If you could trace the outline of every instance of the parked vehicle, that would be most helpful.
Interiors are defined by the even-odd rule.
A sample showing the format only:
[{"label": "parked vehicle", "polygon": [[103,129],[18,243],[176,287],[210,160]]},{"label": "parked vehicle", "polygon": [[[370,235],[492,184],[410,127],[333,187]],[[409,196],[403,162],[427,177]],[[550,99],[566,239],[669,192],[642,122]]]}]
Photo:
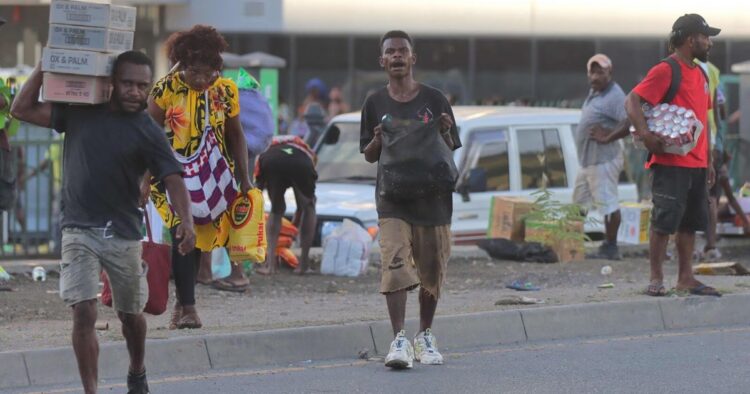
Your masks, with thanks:
[{"label": "parked vehicle", "polygon": [[[546,183],[556,200],[565,203],[572,201],[574,184],[579,167],[573,132],[580,117],[580,110],[522,107],[468,107],[456,106],[454,112],[463,147],[455,152],[454,158],[459,170],[459,180],[454,197],[454,209],[451,227],[455,244],[473,243],[486,237],[490,204],[493,195],[528,196]],[[345,217],[354,220],[373,234],[377,232],[377,215],[375,203],[376,164],[366,162],[359,150],[360,112],[340,115],[332,120],[316,146],[318,157],[317,213],[319,218],[316,244],[340,224]],[[619,191],[620,201],[637,201],[637,187],[622,176]],[[586,226],[585,231],[591,233],[603,233],[603,221],[596,211],[589,213],[600,220],[595,224]],[[288,214],[293,214],[295,207],[292,193],[287,193]]]}]

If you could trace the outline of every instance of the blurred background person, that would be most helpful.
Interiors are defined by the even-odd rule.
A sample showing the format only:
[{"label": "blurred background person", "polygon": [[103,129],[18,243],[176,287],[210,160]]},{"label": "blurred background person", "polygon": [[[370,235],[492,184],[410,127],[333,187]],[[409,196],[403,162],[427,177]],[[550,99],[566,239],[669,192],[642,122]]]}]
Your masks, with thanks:
[{"label": "blurred background person", "polygon": [[330,89],[328,97],[328,105],[327,110],[328,120],[329,120],[338,115],[352,111],[349,103],[344,100],[343,93],[340,87],[336,86]]}]

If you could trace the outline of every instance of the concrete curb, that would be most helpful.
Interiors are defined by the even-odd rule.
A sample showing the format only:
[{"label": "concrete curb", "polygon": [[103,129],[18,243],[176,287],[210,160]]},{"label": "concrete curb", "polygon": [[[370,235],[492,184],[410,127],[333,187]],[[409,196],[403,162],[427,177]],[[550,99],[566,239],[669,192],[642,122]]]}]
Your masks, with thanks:
[{"label": "concrete curb", "polygon": [[[441,348],[445,350],[529,342],[603,336],[627,335],[649,332],[705,327],[750,324],[750,293],[718,297],[691,297],[672,299],[647,299],[635,301],[599,303],[486,312],[463,315],[437,317],[435,325]],[[146,364],[151,375],[193,373],[226,368],[257,368],[312,361],[355,358],[362,349],[381,356],[387,353],[392,336],[389,321],[310,327],[243,333],[148,340]],[[79,382],[77,368],[72,347],[0,353],[0,389]],[[123,342],[102,345],[100,351],[100,379],[122,379],[127,368],[127,352]],[[406,322],[409,335],[416,333],[418,321],[413,319]]]}]

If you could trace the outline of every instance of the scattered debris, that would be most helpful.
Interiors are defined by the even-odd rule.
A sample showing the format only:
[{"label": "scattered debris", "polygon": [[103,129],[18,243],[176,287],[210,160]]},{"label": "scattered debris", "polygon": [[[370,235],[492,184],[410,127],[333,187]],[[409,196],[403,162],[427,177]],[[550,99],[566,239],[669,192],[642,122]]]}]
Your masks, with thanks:
[{"label": "scattered debris", "polygon": [[109,329],[109,325],[108,321],[97,321],[95,324],[95,329],[99,331],[105,331]]},{"label": "scattered debris", "polygon": [[718,275],[741,276],[750,275],[750,272],[743,266],[739,263],[735,262],[720,262],[716,263],[703,263],[693,267],[694,274],[703,275]]},{"label": "scattered debris", "polygon": [[365,348],[358,351],[358,358],[361,359],[366,360],[370,358],[369,353],[369,349]]},{"label": "scattered debris", "polygon": [[507,288],[512,289],[519,291],[539,291],[540,287],[536,286],[531,282],[524,282],[520,280],[516,280],[511,283],[511,284],[506,286]]},{"label": "scattered debris", "polygon": [[610,282],[611,283],[600,284],[602,285],[596,286],[600,289],[611,289],[615,287],[615,285],[614,284]]},{"label": "scattered debris", "polygon": [[495,302],[495,306],[512,305],[523,305],[542,304],[546,302],[543,300],[530,297],[518,296],[510,296],[501,299]]},{"label": "scattered debris", "polygon": [[606,276],[610,275],[612,272],[612,267],[608,265],[601,267],[601,275]]}]

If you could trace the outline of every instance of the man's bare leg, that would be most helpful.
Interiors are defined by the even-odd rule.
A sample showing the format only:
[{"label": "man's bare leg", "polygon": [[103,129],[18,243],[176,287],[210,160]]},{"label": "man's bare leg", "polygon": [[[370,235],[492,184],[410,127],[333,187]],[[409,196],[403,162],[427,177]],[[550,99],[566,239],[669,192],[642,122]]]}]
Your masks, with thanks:
[{"label": "man's bare leg", "polygon": [[621,213],[619,209],[611,214],[605,216],[605,234],[607,242],[611,245],[617,245],[617,237],[619,229],[621,222]]},{"label": "man's bare leg", "polygon": [[302,208],[302,211],[300,221],[300,244],[301,250],[300,263],[294,272],[297,274],[304,274],[312,272],[309,262],[309,251],[312,245],[314,239],[317,222],[315,203],[314,199],[310,199],[301,195],[296,192],[297,205]]},{"label": "man's bare leg", "polygon": [[73,320],[72,343],[76,358],[83,387],[86,394],[93,394],[97,392],[98,376],[98,362],[99,348],[95,330],[95,324],[97,317],[96,300],[89,300],[78,303],[72,307]]},{"label": "man's bare leg", "polygon": [[385,294],[390,319],[393,331],[395,337],[400,331],[404,329],[407,298],[407,290],[399,290],[397,291]]},{"label": "man's bare leg", "polygon": [[235,286],[238,287],[249,285],[249,280],[245,274],[242,263],[230,262],[231,270],[230,275],[221,279],[224,281],[230,283]]},{"label": "man's bare leg", "polygon": [[209,252],[201,252],[199,266],[196,278],[196,282],[198,283],[207,285],[211,283],[213,279],[212,274],[212,254]]},{"label": "man's bare leg", "polygon": [[693,275],[692,268],[692,261],[695,239],[695,232],[679,231],[676,238],[676,242],[678,258],[678,279],[676,288],[680,290],[688,290],[700,285],[701,285],[701,282],[697,281]]},{"label": "man's bare leg", "polygon": [[706,244],[703,251],[707,251],[716,248],[717,235],[718,209],[718,199],[711,196],[709,197],[708,212],[708,219],[706,231],[705,233],[706,237]]},{"label": "man's bare leg", "polygon": [[147,329],[147,324],[143,314],[130,314],[117,311],[117,314],[122,324],[122,333],[125,339],[130,359],[129,373],[137,374],[142,373],[145,369],[144,363],[145,351],[145,341]]},{"label": "man's bare leg", "polygon": [[282,214],[270,212],[266,225],[267,245],[266,262],[264,266],[256,270],[256,272],[262,275],[271,275],[276,273],[277,265],[276,246],[277,248],[278,238],[281,230]]},{"label": "man's bare leg", "polygon": [[438,302],[438,299],[433,295],[428,292],[424,289],[420,288],[419,294],[420,310],[420,327],[419,332],[423,332],[427,329],[432,327],[432,325]]},{"label": "man's bare leg", "polygon": [[652,229],[650,232],[649,251],[650,269],[650,282],[647,291],[648,295],[656,296],[665,295],[666,292],[663,285],[664,279],[662,262],[665,259],[667,246],[669,239],[669,234],[661,233]]}]

